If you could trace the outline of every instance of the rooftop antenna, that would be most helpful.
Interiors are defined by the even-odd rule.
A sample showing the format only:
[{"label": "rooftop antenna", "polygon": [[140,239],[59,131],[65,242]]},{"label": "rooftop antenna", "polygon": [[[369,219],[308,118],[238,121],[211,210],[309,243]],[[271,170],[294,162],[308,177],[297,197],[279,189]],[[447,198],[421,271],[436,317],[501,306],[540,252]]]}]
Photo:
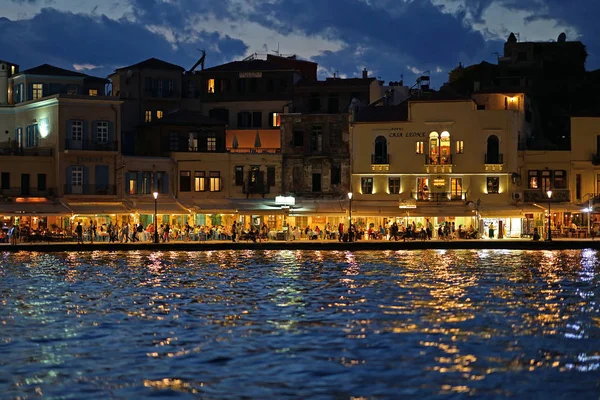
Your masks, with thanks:
[{"label": "rooftop antenna", "polygon": [[206,54],[205,50],[204,50],[196,49],[202,53],[202,54],[200,58],[193,66],[190,70],[189,72],[193,72],[198,66],[199,65],[201,65],[201,70],[204,70],[205,66],[205,62]]}]

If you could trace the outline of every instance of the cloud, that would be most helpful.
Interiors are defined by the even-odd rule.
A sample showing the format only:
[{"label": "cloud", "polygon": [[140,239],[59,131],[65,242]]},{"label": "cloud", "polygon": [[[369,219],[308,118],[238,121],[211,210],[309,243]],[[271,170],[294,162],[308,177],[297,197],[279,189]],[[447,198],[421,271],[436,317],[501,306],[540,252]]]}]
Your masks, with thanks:
[{"label": "cloud", "polygon": [[76,63],[72,65],[75,70],[80,72],[85,71],[95,70],[96,69],[102,68],[104,67],[100,65],[86,64],[78,64]]}]

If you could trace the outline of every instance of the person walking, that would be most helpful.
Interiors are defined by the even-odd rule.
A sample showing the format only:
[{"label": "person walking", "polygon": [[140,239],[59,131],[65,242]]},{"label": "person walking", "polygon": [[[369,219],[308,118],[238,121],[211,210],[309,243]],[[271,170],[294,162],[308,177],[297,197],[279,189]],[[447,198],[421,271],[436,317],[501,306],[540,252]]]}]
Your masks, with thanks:
[{"label": "person walking", "polygon": [[232,225],[232,242],[236,242],[237,230],[237,223],[235,220]]},{"label": "person walking", "polygon": [[17,229],[16,231],[14,224],[10,229],[8,233],[9,239],[9,243],[12,245],[16,245],[17,243]]},{"label": "person walking", "polygon": [[340,223],[338,227],[338,235],[339,233],[338,240],[341,242],[343,239],[344,231],[344,227],[343,223]]},{"label": "person walking", "polygon": [[79,223],[78,221],[78,225],[77,225],[75,230],[77,237],[77,244],[83,244],[83,228],[80,221]]}]

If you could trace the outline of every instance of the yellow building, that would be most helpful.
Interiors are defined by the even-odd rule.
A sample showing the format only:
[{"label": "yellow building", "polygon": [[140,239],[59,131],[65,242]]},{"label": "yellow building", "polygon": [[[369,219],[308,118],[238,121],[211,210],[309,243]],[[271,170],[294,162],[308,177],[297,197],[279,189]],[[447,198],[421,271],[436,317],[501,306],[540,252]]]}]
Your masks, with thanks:
[{"label": "yellow building", "polygon": [[528,99],[521,93],[481,93],[471,98],[463,98],[439,92],[422,94],[396,106],[367,107],[360,112],[351,128],[352,176],[352,213],[357,224],[365,226],[384,226],[394,221],[400,224],[415,223],[424,227],[428,221],[436,228],[445,223],[454,224],[455,228],[472,226],[487,235],[492,224],[495,229],[494,235],[520,236],[522,211],[512,193],[519,165],[518,154],[519,143],[525,142],[529,130],[524,111]]}]

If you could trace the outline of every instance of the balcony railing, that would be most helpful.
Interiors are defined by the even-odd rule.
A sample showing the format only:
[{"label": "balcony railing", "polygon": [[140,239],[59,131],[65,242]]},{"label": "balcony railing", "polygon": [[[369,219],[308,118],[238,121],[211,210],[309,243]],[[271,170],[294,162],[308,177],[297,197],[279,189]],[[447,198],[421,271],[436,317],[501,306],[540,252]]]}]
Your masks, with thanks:
[{"label": "balcony railing", "polygon": [[116,185],[91,185],[82,185],[78,186],[70,185],[65,185],[64,193],[67,195],[116,195]]},{"label": "balcony railing", "polygon": [[503,158],[503,154],[485,154],[484,163],[487,164],[504,164]]},{"label": "balcony railing", "polygon": [[374,165],[389,164],[390,156],[389,154],[382,154],[384,155],[378,154],[372,154],[371,160],[371,164]]},{"label": "balcony railing", "polygon": [[39,190],[36,188],[8,188],[6,189],[0,189],[0,196],[7,197],[54,197],[55,193],[54,188],[48,188],[44,190]]},{"label": "balcony railing", "polygon": [[431,156],[427,154],[425,154],[425,165],[452,165],[452,155],[442,156]]},{"label": "balcony railing", "polygon": [[97,151],[118,151],[118,141],[101,142],[91,141],[65,140],[65,150],[74,150]]},{"label": "balcony railing", "polygon": [[0,148],[0,156],[53,156],[53,148],[36,148],[38,147],[30,148],[16,148]]},{"label": "balcony railing", "polygon": [[281,153],[281,149],[279,148],[267,148],[257,147],[247,148],[243,148],[237,147],[239,148],[230,148],[227,150],[231,153],[242,153],[263,154],[268,154]]},{"label": "balcony railing", "polygon": [[412,192],[412,198],[416,198],[420,202],[439,202],[462,201],[464,197],[464,193],[460,192],[416,192],[418,193]]},{"label": "balcony railing", "polygon": [[528,190],[524,191],[524,202],[545,204],[549,201],[553,203],[560,202],[570,202],[570,190],[552,189],[552,197],[549,199],[547,195],[547,191],[539,190]]}]

